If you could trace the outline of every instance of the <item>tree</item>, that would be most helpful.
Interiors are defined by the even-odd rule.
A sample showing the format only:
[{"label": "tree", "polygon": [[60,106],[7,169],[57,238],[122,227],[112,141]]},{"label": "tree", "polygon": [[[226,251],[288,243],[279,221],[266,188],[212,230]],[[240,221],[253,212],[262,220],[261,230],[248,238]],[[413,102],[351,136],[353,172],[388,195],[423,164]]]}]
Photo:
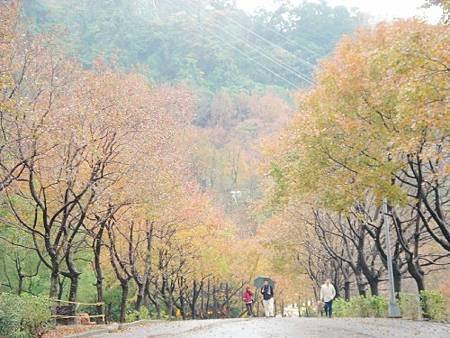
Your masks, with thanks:
[{"label": "tree", "polygon": [[[449,177],[446,169],[450,118],[446,107],[448,99],[448,58],[445,51],[448,40],[448,26],[442,25],[433,26],[414,20],[386,24],[380,24],[372,30],[361,30],[354,39],[344,38],[338,46],[333,56],[323,62],[316,76],[316,86],[300,96],[300,111],[282,136],[271,170],[275,183],[273,196],[276,204],[283,203],[299,196],[312,200],[315,208],[355,217],[361,231],[372,238],[382,261],[385,265],[381,233],[381,218],[377,214],[384,199],[388,201],[390,218],[394,225],[398,242],[394,246],[397,280],[403,265],[416,281],[419,290],[423,289],[424,267],[428,265],[438,268],[448,263],[447,233],[448,217],[444,206],[447,202]],[[358,232],[351,222],[335,233],[341,235]],[[430,247],[441,246],[433,257],[427,255]],[[327,231],[317,234],[324,239],[328,238]],[[434,245],[429,242],[430,237],[435,241]]]}]

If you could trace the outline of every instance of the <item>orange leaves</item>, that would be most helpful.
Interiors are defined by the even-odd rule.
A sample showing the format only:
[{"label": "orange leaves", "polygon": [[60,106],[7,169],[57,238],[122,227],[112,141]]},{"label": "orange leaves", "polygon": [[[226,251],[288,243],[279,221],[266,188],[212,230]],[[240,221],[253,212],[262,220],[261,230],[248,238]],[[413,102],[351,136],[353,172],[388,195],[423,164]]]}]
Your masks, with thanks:
[{"label": "orange leaves", "polygon": [[448,106],[449,80],[444,68],[450,63],[448,49],[450,32],[448,26],[441,25],[433,26],[414,20],[380,24],[373,29],[361,29],[354,39],[343,38],[332,57],[323,62],[317,76],[317,85],[301,97],[301,113],[293,121],[285,139],[290,140],[282,152],[297,155],[284,158],[284,170],[294,184],[310,188],[320,194],[321,190],[326,194],[331,190],[343,192],[335,197],[342,199],[350,193],[348,182],[358,183],[364,192],[366,188],[386,187],[390,184],[381,184],[379,180],[389,180],[390,174],[404,165],[404,157],[423,148],[424,131],[427,130],[425,142],[429,144],[430,152],[433,145],[440,143],[439,138],[449,133],[450,119]]}]

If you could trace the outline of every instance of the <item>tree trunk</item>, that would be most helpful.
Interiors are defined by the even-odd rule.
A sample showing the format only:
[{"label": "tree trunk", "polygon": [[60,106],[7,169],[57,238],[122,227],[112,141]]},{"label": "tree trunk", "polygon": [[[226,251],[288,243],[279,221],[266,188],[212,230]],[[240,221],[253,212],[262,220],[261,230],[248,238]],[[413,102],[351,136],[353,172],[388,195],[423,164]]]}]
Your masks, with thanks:
[{"label": "tree trunk", "polygon": [[200,307],[200,318],[204,319],[205,317],[205,310],[204,305],[205,307],[205,302],[204,295],[205,297],[205,292],[202,290],[200,293],[201,300]]},{"label": "tree trunk", "polygon": [[141,311],[141,307],[143,303],[145,294],[145,284],[141,283],[137,283],[138,289],[138,291],[135,306],[135,311],[139,312]]},{"label": "tree trunk", "polygon": [[359,295],[363,297],[366,297],[366,284],[363,280],[362,275],[363,274],[359,273],[355,275],[358,291]]},{"label": "tree trunk", "polygon": [[357,247],[358,257],[358,265],[367,280],[369,284],[372,296],[378,296],[378,276],[376,272],[375,273],[368,264],[366,254],[365,243],[366,233],[366,229],[365,224],[361,223],[358,230],[358,243]]},{"label": "tree trunk", "polygon": [[97,300],[96,311],[99,316],[103,315],[103,317],[97,317],[97,321],[96,319],[97,324],[101,324],[101,323],[105,322],[104,304],[103,287],[102,279],[99,280],[101,281],[97,280],[96,284],[97,296]]},{"label": "tree trunk", "polygon": [[372,296],[377,296],[379,295],[378,288],[378,279],[373,278],[369,278],[368,280]]},{"label": "tree trunk", "polygon": [[[70,281],[69,293],[68,298],[69,302],[73,302],[74,303],[70,303],[71,309],[71,316],[75,316],[76,314],[76,304],[74,304],[77,300],[77,295],[79,283],[79,274],[73,274],[75,275],[70,275],[69,279]],[[68,322],[72,324],[75,324],[75,318],[69,318]]]},{"label": "tree trunk", "polygon": [[[102,224],[94,240],[93,246],[94,258],[94,271],[96,279],[96,283],[95,283],[97,295],[97,303],[96,309],[97,315],[105,315],[104,311],[104,307],[103,302],[104,304],[103,285],[103,275],[102,268],[100,260],[102,243],[102,239],[104,231],[104,224]],[[101,318],[102,317],[97,317],[96,324],[101,324],[105,319],[105,317]]]},{"label": "tree trunk", "polygon": [[50,277],[50,281],[49,298],[52,299],[57,299],[58,297],[58,285],[59,273],[59,269],[57,268],[52,268],[51,276]]},{"label": "tree trunk", "polygon": [[226,300],[225,298],[226,313],[226,317],[229,318],[230,316],[230,303],[229,286],[227,282],[225,285],[225,294]]},{"label": "tree trunk", "polygon": [[18,283],[17,294],[20,296],[21,295],[23,291],[23,287],[24,277],[22,274],[19,274],[18,279]]},{"label": "tree trunk", "polygon": [[58,281],[58,295],[57,299],[61,300],[62,299],[63,299],[64,290],[64,286],[66,279],[67,278],[59,274]]},{"label": "tree trunk", "polygon": [[[193,281],[192,294],[192,303],[190,304],[191,310],[191,317],[192,319],[196,319],[197,306],[196,305],[199,297],[202,292],[203,286],[203,281],[200,282],[200,284],[199,286],[196,280]],[[203,301],[203,295],[202,297],[202,303]]]},{"label": "tree trunk", "polygon": [[70,275],[69,280],[70,278],[70,282],[69,295],[68,300],[71,302],[76,302],[77,300],[77,295],[79,283],[79,274],[73,274],[75,275]]},{"label": "tree trunk", "polygon": [[351,285],[350,281],[346,280],[344,284],[344,295],[345,301],[349,301],[350,299],[350,285]]},{"label": "tree trunk", "polygon": [[128,294],[129,290],[128,281],[125,281],[121,282],[121,287],[122,291],[120,309],[120,315],[119,322],[121,323],[125,323],[126,319],[126,309]]},{"label": "tree trunk", "polygon": [[183,277],[180,278],[179,291],[180,309],[181,315],[183,320],[186,320],[186,301],[184,291],[184,284],[185,282]]},{"label": "tree trunk", "polygon": [[208,278],[207,289],[207,296],[205,310],[206,308],[206,318],[209,318],[209,311],[210,295],[210,281]]},{"label": "tree trunk", "polygon": [[138,282],[138,278],[135,279],[138,285],[138,292],[135,306],[135,310],[139,312],[141,308],[143,302],[145,298],[145,291],[148,286],[148,282],[150,277],[151,271],[151,254],[152,250],[153,230],[153,222],[149,223],[147,221],[146,240],[146,253],[144,265],[144,272],[141,281]]},{"label": "tree trunk", "polygon": [[174,311],[173,298],[171,293],[170,292],[168,299],[168,305],[169,319],[173,319],[172,318],[174,315]]},{"label": "tree trunk", "polygon": [[218,307],[216,295],[216,287],[217,286],[213,285],[212,293],[213,299],[213,316],[214,318],[218,318],[218,311],[217,307]]},{"label": "tree trunk", "polygon": [[192,296],[192,303],[190,304],[191,314],[191,319],[195,320],[196,318],[196,306],[197,296],[196,294],[197,284],[195,280],[193,281]]},{"label": "tree trunk", "polygon": [[[149,280],[146,287],[146,293],[147,297],[150,301],[155,307],[156,312],[157,316],[157,319],[161,319],[161,307],[157,297],[156,296],[154,297],[151,295],[149,287],[150,285]],[[158,289],[158,288],[156,285],[156,289]]]}]

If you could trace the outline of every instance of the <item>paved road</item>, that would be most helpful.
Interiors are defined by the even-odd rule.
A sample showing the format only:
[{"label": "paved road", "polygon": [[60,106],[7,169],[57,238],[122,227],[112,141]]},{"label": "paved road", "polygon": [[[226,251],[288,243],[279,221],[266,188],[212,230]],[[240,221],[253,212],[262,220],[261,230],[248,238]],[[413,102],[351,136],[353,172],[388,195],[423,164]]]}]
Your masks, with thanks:
[{"label": "paved road", "polygon": [[157,322],[127,329],[120,332],[96,336],[96,338],[161,338],[165,337],[196,338],[284,338],[317,338],[321,337],[328,338],[336,337],[343,338],[365,337],[382,338],[390,337],[395,338],[413,338],[417,337],[430,338],[450,338],[450,325],[426,322],[416,322],[404,320],[386,319],[328,319],[306,318],[257,318],[253,319],[240,319],[174,322]]}]

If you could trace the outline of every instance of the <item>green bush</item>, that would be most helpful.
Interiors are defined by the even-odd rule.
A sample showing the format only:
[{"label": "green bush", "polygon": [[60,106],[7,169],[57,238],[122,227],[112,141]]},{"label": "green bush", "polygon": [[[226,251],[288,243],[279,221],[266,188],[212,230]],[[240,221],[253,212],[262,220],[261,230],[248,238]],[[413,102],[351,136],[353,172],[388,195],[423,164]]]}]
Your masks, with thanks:
[{"label": "green bush", "polygon": [[335,316],[340,317],[352,317],[352,305],[350,301],[347,301],[342,298],[339,298],[333,301],[333,312]]},{"label": "green bush", "polygon": [[139,320],[148,319],[150,318],[150,314],[148,309],[144,306],[143,306],[139,312],[133,309],[134,310],[131,310],[127,311],[126,316],[126,322],[134,322]]},{"label": "green bush", "polygon": [[373,296],[369,297],[358,297],[352,298],[349,302],[342,299],[338,299],[334,301],[333,306],[333,311],[336,316],[341,317],[382,317],[386,316],[387,312],[387,304],[386,300],[382,297],[378,296]]},{"label": "green bush", "polygon": [[9,338],[21,338],[36,337],[43,333],[50,323],[51,317],[50,307],[51,305],[49,301],[41,298],[28,295],[20,296],[7,293],[0,293],[0,335]]},{"label": "green bush", "polygon": [[[402,317],[409,319],[418,320],[422,318],[426,318],[439,321],[448,321],[449,317],[449,313],[443,295],[435,291],[422,291],[420,297],[416,294],[400,294],[399,301],[399,305]],[[369,297],[356,297],[348,301],[341,299],[335,299],[333,306],[333,312],[338,317],[383,317],[387,316],[388,308],[388,302],[384,297],[378,296],[373,296]]]},{"label": "green bush", "polygon": [[443,321],[448,320],[448,315],[447,311],[448,311],[442,294],[436,291],[431,291],[425,290],[420,293],[420,295],[422,308],[424,312],[423,315],[426,318],[434,320]]}]

